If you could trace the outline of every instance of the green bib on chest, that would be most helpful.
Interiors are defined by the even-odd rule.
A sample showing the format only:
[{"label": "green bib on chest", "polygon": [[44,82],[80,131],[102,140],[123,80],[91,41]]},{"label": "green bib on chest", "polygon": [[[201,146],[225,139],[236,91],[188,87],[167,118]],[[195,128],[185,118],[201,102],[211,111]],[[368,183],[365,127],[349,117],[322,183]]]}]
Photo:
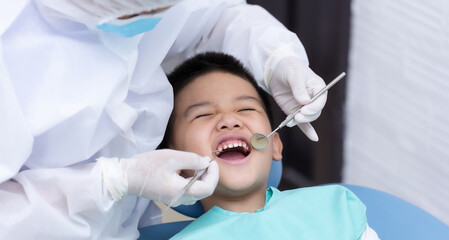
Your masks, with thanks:
[{"label": "green bib on chest", "polygon": [[216,206],[197,219],[172,239],[212,239],[216,240],[223,239],[305,239],[359,239],[365,229],[367,222],[365,212],[366,208],[360,200],[349,190],[339,185],[324,186],[296,189],[281,192],[275,188],[267,188],[265,207],[253,213],[240,213],[227,211]]}]

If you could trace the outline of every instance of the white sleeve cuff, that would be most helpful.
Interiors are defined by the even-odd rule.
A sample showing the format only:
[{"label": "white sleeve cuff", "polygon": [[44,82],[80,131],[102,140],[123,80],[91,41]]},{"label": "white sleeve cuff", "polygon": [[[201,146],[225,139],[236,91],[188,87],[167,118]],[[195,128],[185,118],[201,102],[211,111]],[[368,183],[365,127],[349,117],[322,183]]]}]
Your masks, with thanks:
[{"label": "white sleeve cuff", "polygon": [[376,232],[367,225],[369,224],[367,224],[365,229],[361,237],[360,236],[360,240],[379,240],[379,238]]},{"label": "white sleeve cuff", "polygon": [[96,159],[99,164],[102,171],[103,177],[103,181],[111,196],[115,201],[117,201],[127,194],[127,190],[128,188],[126,178],[122,175],[122,171],[119,162],[118,158],[110,158],[100,157]]}]

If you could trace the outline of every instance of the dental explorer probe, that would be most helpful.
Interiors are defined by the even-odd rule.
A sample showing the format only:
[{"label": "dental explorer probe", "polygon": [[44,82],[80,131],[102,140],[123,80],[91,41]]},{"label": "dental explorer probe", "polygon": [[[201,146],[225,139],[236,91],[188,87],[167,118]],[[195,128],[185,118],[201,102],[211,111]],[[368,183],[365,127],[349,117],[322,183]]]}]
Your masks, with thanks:
[{"label": "dental explorer probe", "polygon": [[[285,126],[293,119],[295,115],[299,113],[302,107],[301,107],[294,112],[288,115],[285,120],[281,122],[279,126],[266,136],[260,133],[255,133],[251,138],[251,144],[254,148],[259,149],[264,149],[268,144],[268,138],[277,131]],[[316,94],[315,94],[309,102],[309,104],[313,102],[325,92],[329,89],[345,76],[346,74],[347,73],[343,72],[339,75],[322,89]]]},{"label": "dental explorer probe", "polygon": [[[183,188],[170,202],[162,212],[161,214],[174,205],[185,193],[202,175],[206,172],[207,168],[195,172],[194,176],[192,178]],[[217,153],[221,153],[220,152],[219,150],[215,150],[213,151],[212,152],[212,159],[209,161],[211,162],[215,160],[216,156]]]}]

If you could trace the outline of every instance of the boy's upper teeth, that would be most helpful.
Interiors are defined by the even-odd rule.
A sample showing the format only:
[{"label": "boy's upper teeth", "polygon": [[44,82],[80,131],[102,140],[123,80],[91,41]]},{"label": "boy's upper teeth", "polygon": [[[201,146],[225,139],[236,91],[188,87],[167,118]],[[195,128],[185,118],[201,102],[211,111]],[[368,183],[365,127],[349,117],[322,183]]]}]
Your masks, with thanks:
[{"label": "boy's upper teeth", "polygon": [[220,151],[224,150],[225,149],[237,147],[242,147],[246,149],[248,152],[249,148],[246,142],[242,140],[231,140],[229,141],[228,141],[221,143],[217,146],[217,150]]}]

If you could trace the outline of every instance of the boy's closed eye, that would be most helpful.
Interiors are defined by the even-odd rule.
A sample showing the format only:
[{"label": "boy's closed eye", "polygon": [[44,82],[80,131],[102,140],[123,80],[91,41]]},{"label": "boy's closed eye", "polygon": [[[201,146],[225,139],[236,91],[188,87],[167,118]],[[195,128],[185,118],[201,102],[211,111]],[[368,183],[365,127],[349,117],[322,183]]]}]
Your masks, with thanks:
[{"label": "boy's closed eye", "polygon": [[[194,116],[194,119],[196,119],[208,117],[213,115],[213,113],[203,113],[201,114],[196,114],[198,115]],[[243,109],[239,109],[238,112],[244,112],[249,111],[247,112],[254,111],[258,111],[254,108],[241,108]]]},{"label": "boy's closed eye", "polygon": [[194,117],[194,119],[205,118],[206,117],[214,115],[211,113],[206,113],[204,114],[199,114]]},{"label": "boy's closed eye", "polygon": [[242,108],[244,109],[239,109],[238,112],[249,111],[256,111],[256,109],[254,108]]}]

